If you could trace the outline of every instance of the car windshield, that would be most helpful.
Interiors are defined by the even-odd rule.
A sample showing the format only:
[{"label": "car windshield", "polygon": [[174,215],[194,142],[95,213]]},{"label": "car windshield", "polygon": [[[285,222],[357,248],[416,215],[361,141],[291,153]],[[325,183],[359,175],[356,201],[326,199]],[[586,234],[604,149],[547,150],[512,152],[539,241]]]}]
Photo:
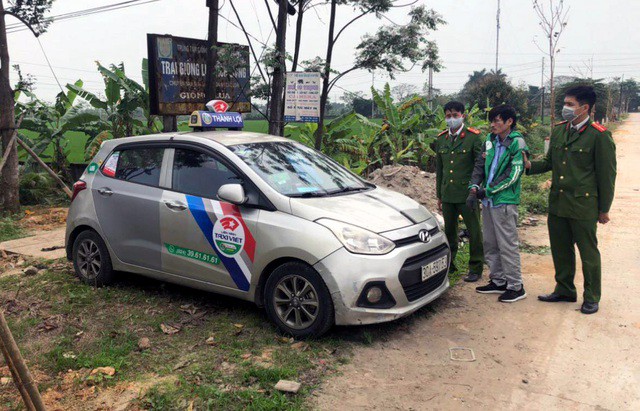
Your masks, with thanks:
[{"label": "car windshield", "polygon": [[355,175],[326,156],[303,145],[293,142],[266,142],[230,146],[231,150],[273,188],[282,194],[292,197],[315,197],[367,190],[375,186],[365,182]]}]

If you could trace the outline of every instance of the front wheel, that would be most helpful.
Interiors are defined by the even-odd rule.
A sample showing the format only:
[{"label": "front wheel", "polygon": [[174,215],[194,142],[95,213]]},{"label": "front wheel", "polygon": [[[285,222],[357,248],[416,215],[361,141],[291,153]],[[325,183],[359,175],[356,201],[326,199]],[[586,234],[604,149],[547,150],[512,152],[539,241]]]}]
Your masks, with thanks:
[{"label": "front wheel", "polygon": [[109,253],[105,243],[97,233],[90,230],[81,232],[74,241],[72,254],[75,273],[81,280],[90,285],[99,286],[107,285],[113,281],[113,269]]},{"label": "front wheel", "polygon": [[334,323],[334,309],[329,290],[320,276],[312,267],[298,262],[290,262],[282,265],[275,269],[268,279],[265,286],[265,300],[264,304],[269,317],[282,331],[298,338],[318,337],[328,331]]}]

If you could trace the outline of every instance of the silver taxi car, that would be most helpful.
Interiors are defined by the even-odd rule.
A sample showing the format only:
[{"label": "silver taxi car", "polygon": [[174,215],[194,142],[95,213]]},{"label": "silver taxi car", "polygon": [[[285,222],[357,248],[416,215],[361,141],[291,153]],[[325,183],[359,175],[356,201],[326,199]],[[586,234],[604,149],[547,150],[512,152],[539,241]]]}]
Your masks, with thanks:
[{"label": "silver taxi car", "polygon": [[79,278],[92,285],[106,285],[114,279],[114,270],[134,273],[255,302],[282,331],[297,337],[314,337],[324,333],[333,325],[368,324],[393,320],[416,311],[441,295],[450,286],[447,275],[451,254],[444,234],[434,216],[424,207],[404,195],[380,188],[360,178],[326,156],[289,139],[241,131],[202,131],[123,138],[105,142],[74,188],[66,228],[66,251]]}]

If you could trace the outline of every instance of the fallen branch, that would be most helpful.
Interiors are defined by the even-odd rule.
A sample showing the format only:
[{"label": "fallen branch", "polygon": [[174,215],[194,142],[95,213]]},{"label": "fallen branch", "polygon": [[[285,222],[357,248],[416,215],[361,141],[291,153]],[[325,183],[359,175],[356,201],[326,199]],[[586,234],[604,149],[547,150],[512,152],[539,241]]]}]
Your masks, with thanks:
[{"label": "fallen branch", "polygon": [[0,162],[0,174],[12,150],[18,135],[18,130],[21,124],[24,117],[24,113],[22,113],[16,125],[10,140],[7,146],[5,149],[2,160]]},{"label": "fallen branch", "polygon": [[[27,409],[32,409],[38,411],[44,411],[46,410],[36,384],[31,375],[7,324],[4,315],[3,310],[0,310],[0,342],[2,345],[2,351],[7,364],[11,370],[14,382],[23,397]],[[30,404],[32,408],[29,408]]]}]

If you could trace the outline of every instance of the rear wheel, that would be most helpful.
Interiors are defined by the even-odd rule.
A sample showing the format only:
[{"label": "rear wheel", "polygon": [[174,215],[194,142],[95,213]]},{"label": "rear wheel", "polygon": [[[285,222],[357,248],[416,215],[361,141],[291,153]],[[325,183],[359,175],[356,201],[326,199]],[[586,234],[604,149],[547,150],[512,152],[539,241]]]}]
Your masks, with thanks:
[{"label": "rear wheel", "polygon": [[78,277],[87,284],[98,286],[108,285],[113,279],[113,269],[109,253],[105,243],[97,233],[91,230],[87,230],[79,234],[74,242],[72,255],[75,272]]},{"label": "rear wheel", "polygon": [[317,337],[328,331],[334,323],[334,309],[329,290],[320,276],[312,267],[299,262],[290,262],[277,267],[267,280],[265,287],[265,308],[271,320],[284,332],[299,338]]}]

